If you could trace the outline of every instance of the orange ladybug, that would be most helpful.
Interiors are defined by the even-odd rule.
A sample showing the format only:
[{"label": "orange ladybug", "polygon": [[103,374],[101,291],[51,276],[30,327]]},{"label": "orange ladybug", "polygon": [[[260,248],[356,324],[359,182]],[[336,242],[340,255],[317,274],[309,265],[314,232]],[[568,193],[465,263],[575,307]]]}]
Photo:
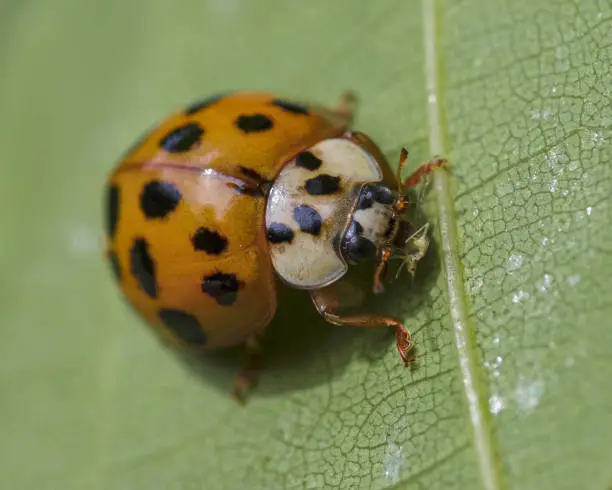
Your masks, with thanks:
[{"label": "orange ladybug", "polygon": [[[187,349],[212,349],[247,343],[255,352],[257,339],[276,312],[276,277],[290,286],[308,291],[318,311],[329,323],[367,327],[388,326],[396,329],[397,347],[404,362],[412,345],[410,334],[402,322],[392,317],[373,315],[344,316],[337,311],[338,299],[336,287],[350,265],[370,261],[376,264],[374,292],[382,291],[381,280],[397,238],[401,214],[409,204],[404,195],[404,186],[413,185],[441,161],[428,162],[402,184],[400,177],[407,153],[403,149],[398,172],[395,176],[378,147],[364,134],[347,130],[352,118],[353,97],[345,95],[336,111],[302,104],[263,93],[236,93],[206,98],[169,117],[133,146],[109,177],[106,190],[107,257],[126,298],[167,343]],[[236,381],[235,394],[241,398],[252,374],[250,368]]]}]

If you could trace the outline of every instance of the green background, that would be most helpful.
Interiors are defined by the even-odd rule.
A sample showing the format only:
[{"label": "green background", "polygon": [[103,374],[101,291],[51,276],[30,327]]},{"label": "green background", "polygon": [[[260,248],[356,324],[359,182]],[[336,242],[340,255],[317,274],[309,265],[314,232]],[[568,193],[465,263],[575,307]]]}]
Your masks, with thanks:
[{"label": "green background", "polygon": [[[0,5],[0,483],[2,489],[213,489],[342,488],[600,490],[612,488],[612,433],[611,168],[612,4],[609,0],[313,1],[100,1],[66,0],[21,2],[5,0]],[[345,87],[356,90],[361,100],[356,126],[371,135],[394,163],[403,144],[411,150],[411,169],[438,151],[452,159],[449,175],[437,175],[425,209],[436,242],[413,283],[404,280],[379,306],[404,317],[414,333],[420,362],[402,369],[388,332],[326,327],[299,293],[290,296],[270,329],[266,372],[246,407],[237,406],[227,394],[236,365],[231,355],[191,365],[160,347],[118,296],[102,256],[101,198],[104,178],[120,154],[146,128],[172,110],[207,94],[234,89],[262,89],[332,105]]]}]

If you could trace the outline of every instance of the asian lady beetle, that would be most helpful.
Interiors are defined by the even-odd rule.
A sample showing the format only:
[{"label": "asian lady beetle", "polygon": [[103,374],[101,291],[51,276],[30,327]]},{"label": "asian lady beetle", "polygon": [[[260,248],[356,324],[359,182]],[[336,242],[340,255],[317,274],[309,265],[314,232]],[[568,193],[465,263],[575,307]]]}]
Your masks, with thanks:
[{"label": "asian lady beetle", "polygon": [[[291,287],[308,290],[319,313],[331,324],[367,327],[386,326],[396,328],[397,348],[404,362],[412,344],[410,333],[401,321],[388,316],[368,315],[345,316],[337,312],[336,286],[350,265],[369,261],[376,262],[375,292],[383,290],[381,280],[393,248],[400,221],[397,217],[408,207],[404,187],[415,184],[442,161],[427,163],[402,184],[400,177],[407,153],[403,151],[397,175],[393,173],[378,147],[363,133],[347,131],[352,118],[353,97],[345,96],[336,111],[300,104],[265,93],[237,93],[204,99],[171,116],[130,149],[108,179],[106,194],[107,257],[126,298],[167,343],[189,349],[211,349],[246,343],[255,349],[257,337],[271,320],[276,310],[276,276]],[[237,381],[234,392],[240,398],[249,383],[249,369]]]}]

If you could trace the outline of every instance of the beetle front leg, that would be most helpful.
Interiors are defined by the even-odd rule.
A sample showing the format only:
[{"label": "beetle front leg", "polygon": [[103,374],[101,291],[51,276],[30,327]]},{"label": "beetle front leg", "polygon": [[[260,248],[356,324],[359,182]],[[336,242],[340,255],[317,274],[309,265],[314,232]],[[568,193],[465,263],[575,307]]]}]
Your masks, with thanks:
[{"label": "beetle front leg", "polygon": [[[402,186],[405,190],[411,188],[419,184],[424,177],[429,176],[434,169],[443,167],[447,164],[447,160],[442,158],[436,158],[422,164],[406,179],[402,182]],[[402,153],[400,157],[400,165],[403,167],[402,158],[405,162],[407,155],[406,149],[402,149]]]},{"label": "beetle front leg", "polygon": [[410,333],[404,324],[400,321],[390,316],[378,315],[340,315],[335,311],[339,303],[338,299],[334,293],[334,285],[325,288],[311,291],[311,296],[314,304],[318,311],[327,322],[339,326],[349,325],[358,327],[375,328],[381,327],[394,328],[396,333],[396,342],[398,353],[406,365],[410,362],[408,355],[412,347],[412,338]]},{"label": "beetle front leg", "polygon": [[396,211],[399,215],[407,210],[411,203],[407,197],[403,195],[403,191],[416,186],[421,183],[422,179],[430,175],[433,170],[439,168],[446,166],[448,160],[441,158],[436,158],[428,162],[422,164],[407,178],[402,181],[402,173],[408,157],[408,153],[406,149],[402,147],[397,171],[397,179],[399,187],[399,192],[400,196],[395,206]]}]

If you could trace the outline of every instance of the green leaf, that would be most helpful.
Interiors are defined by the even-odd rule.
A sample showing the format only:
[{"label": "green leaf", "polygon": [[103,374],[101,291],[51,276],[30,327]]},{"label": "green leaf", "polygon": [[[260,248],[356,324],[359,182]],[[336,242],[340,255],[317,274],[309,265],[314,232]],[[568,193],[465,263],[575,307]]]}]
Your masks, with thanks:
[{"label": "green leaf", "polygon": [[[0,373],[0,487],[10,489],[177,489],[249,488],[564,489],[605,490],[612,484],[612,413],[611,244],[612,4],[605,0],[467,0],[291,2],[232,0],[149,2],[55,0],[0,3],[0,98],[1,294]],[[163,349],[119,298],[101,254],[101,195],[104,178],[120,154],[142,131],[172,109],[204,95],[237,88],[263,89],[333,105],[342,89],[354,88],[362,99],[356,126],[374,137],[394,163],[403,144],[410,148],[412,167],[438,153],[450,157],[449,172],[436,174],[424,209],[436,242],[413,282],[400,281],[376,308],[403,316],[415,335],[419,362],[404,370],[388,332],[329,327],[322,323],[302,293],[289,294],[269,330],[265,374],[246,407],[240,407],[227,395],[239,355],[217,356],[193,365]]]}]

